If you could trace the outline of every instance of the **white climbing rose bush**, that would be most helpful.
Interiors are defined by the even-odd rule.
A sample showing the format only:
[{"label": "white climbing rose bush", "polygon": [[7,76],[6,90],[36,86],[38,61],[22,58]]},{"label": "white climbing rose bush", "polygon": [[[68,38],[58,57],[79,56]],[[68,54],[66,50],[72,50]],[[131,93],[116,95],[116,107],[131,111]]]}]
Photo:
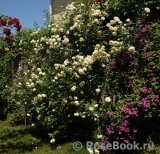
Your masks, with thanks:
[{"label": "white climbing rose bush", "polygon": [[[105,9],[103,3],[101,5],[97,3],[92,5],[74,2],[67,6],[65,11],[61,13],[61,17],[58,22],[53,20],[45,30],[38,30],[31,32],[26,40],[22,38],[19,43],[20,49],[23,53],[23,61],[19,64],[19,69],[14,80],[13,87],[10,88],[11,92],[10,102],[11,101],[17,104],[21,107],[25,107],[25,110],[28,115],[33,115],[33,122],[36,125],[41,125],[47,128],[49,132],[49,136],[52,138],[56,138],[58,134],[61,134],[71,130],[75,123],[88,123],[93,130],[99,130],[99,113],[108,111],[107,105],[109,107],[112,100],[111,96],[108,96],[100,102],[102,92],[106,89],[108,83],[105,77],[107,73],[107,67],[115,56],[125,50],[133,53],[135,49],[131,42],[124,42],[124,36],[128,34],[129,30],[127,28],[128,20],[125,24],[117,17],[115,17],[111,20],[108,19],[109,15]],[[102,139],[100,132],[92,135]],[[22,63],[25,63],[26,69],[21,69]]]}]

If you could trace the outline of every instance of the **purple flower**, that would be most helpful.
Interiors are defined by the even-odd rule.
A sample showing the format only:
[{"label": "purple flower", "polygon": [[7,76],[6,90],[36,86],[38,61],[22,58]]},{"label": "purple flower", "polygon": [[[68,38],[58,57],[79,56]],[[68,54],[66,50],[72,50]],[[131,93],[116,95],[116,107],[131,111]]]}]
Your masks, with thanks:
[{"label": "purple flower", "polygon": [[130,132],[129,128],[128,128],[124,126],[120,126],[119,134],[123,133],[121,132],[128,133]]},{"label": "purple flower", "polygon": [[106,126],[106,134],[110,135],[114,133],[114,128],[112,126],[108,126],[107,128]]},{"label": "purple flower", "polygon": [[149,100],[148,99],[148,98],[143,98],[138,104],[142,106],[143,107],[143,111],[148,111],[149,107],[150,109],[150,105],[151,101]]},{"label": "purple flower", "polygon": [[147,31],[147,27],[145,27],[141,29],[141,32],[144,33]]},{"label": "purple flower", "polygon": [[141,45],[143,45],[145,41],[145,38],[141,38],[139,42],[140,42]]},{"label": "purple flower", "polygon": [[143,27],[145,25],[141,24],[140,23],[139,27]]},{"label": "purple flower", "polygon": [[129,81],[129,84],[135,84],[135,79],[134,81],[133,79]]},{"label": "purple flower", "polygon": [[145,54],[145,58],[147,58],[151,56],[151,53],[149,52]]},{"label": "purple flower", "polygon": [[[103,138],[103,139],[100,141],[106,145],[111,143],[107,140]],[[108,150],[106,146],[102,146],[101,149],[104,153],[105,152]]]},{"label": "purple flower", "polygon": [[135,34],[134,37],[135,39],[139,37],[140,35],[139,34]]},{"label": "purple flower", "polygon": [[152,101],[155,102],[160,103],[160,100],[159,95],[152,95],[151,98],[152,96]]},{"label": "purple flower", "polygon": [[122,124],[124,126],[128,126],[129,125],[129,121],[128,120],[124,120]]},{"label": "purple flower", "polygon": [[124,139],[125,144],[126,143],[129,143],[129,140]]},{"label": "purple flower", "polygon": [[110,116],[113,114],[111,113],[113,112],[109,111],[106,113]]},{"label": "purple flower", "polygon": [[121,134],[125,134],[123,133],[127,134],[126,133],[128,134],[130,132],[129,125],[129,121],[128,120],[124,120],[120,126],[119,125],[119,129],[118,133]]},{"label": "purple flower", "polygon": [[137,129],[133,129],[133,133],[137,133]]},{"label": "purple flower", "polygon": [[127,104],[122,108],[122,113],[126,114],[128,116],[132,116],[137,114],[138,112],[138,108],[134,107],[133,105]]},{"label": "purple flower", "polygon": [[143,93],[148,94],[152,92],[149,88],[145,87],[144,86],[141,90]]},{"label": "purple flower", "polygon": [[134,94],[138,94],[138,90],[136,88],[134,91]]},{"label": "purple flower", "polygon": [[103,138],[102,138],[101,142],[107,144],[109,143],[109,141]]}]

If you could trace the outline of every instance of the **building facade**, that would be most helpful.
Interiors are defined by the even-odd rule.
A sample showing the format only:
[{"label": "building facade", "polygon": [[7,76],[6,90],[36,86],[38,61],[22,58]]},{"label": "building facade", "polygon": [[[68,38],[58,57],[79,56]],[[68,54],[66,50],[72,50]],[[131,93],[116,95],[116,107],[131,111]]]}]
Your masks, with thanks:
[{"label": "building facade", "polygon": [[59,13],[58,15],[59,11],[59,7],[60,9],[62,5],[64,9],[68,4],[72,3],[72,0],[50,0],[50,14],[53,15],[53,16],[56,21],[59,17]]}]

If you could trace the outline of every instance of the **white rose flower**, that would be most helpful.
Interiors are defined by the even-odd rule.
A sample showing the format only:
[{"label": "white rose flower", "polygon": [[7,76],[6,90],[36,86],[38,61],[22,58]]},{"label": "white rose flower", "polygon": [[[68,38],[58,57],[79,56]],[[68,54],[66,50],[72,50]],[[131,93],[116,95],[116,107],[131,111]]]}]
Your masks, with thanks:
[{"label": "white rose flower", "polygon": [[111,39],[109,42],[109,45],[113,45],[114,43],[113,39],[112,41]]},{"label": "white rose flower", "polygon": [[104,68],[107,66],[104,64],[101,65],[103,69]]},{"label": "white rose flower", "polygon": [[69,35],[70,33],[71,32],[67,31],[66,34]]},{"label": "white rose flower", "polygon": [[64,62],[64,64],[65,66],[69,64],[69,60],[67,58]]},{"label": "white rose flower", "polygon": [[112,24],[108,23],[105,25],[109,28],[111,25]]},{"label": "white rose flower", "polygon": [[79,113],[74,113],[74,116],[78,117],[79,115]]},{"label": "white rose flower", "polygon": [[56,80],[58,80],[58,77],[56,76],[53,78]]},{"label": "white rose flower", "polygon": [[34,87],[34,83],[33,82],[29,85],[32,87]]},{"label": "white rose flower", "polygon": [[36,124],[32,123],[31,126],[34,127],[35,125]]},{"label": "white rose flower", "polygon": [[68,68],[68,71],[71,72],[74,70],[72,68]]},{"label": "white rose flower", "polygon": [[84,66],[83,71],[86,72],[87,70],[86,66],[85,68]]},{"label": "white rose flower", "polygon": [[84,73],[83,69],[79,68],[81,69],[78,69],[79,74],[84,74]]},{"label": "white rose flower", "polygon": [[101,135],[97,135],[97,139],[102,139],[103,136]]},{"label": "white rose flower", "polygon": [[88,149],[89,154],[94,154],[94,151],[92,149],[88,148],[87,151]]},{"label": "white rose flower", "polygon": [[32,88],[31,87],[30,83],[29,85],[27,85],[28,88]]},{"label": "white rose flower", "polygon": [[117,23],[118,22],[121,20],[117,17],[114,17],[114,19]]},{"label": "white rose flower", "polygon": [[96,108],[98,107],[98,104],[94,104],[93,107]]},{"label": "white rose flower", "polygon": [[55,82],[55,80],[53,79],[50,81]]},{"label": "white rose flower", "polygon": [[47,74],[44,72],[42,72],[43,77],[45,75]]},{"label": "white rose flower", "polygon": [[100,21],[98,19],[94,19],[94,23],[98,23]]},{"label": "white rose flower", "polygon": [[42,96],[43,95],[39,94],[37,96],[38,101],[42,101]]},{"label": "white rose flower", "polygon": [[151,12],[150,11],[150,9],[148,8],[144,8],[144,11],[147,13]]},{"label": "white rose flower", "polygon": [[118,27],[113,27],[113,30],[116,31],[118,30]]},{"label": "white rose flower", "polygon": [[102,31],[97,31],[97,34],[100,35],[102,34]]},{"label": "white rose flower", "polygon": [[81,42],[85,41],[84,40],[82,37],[78,40]]},{"label": "white rose flower", "polygon": [[29,118],[31,116],[28,112],[27,115]]},{"label": "white rose flower", "polygon": [[95,154],[100,154],[99,150],[98,149],[94,149]]},{"label": "white rose flower", "polygon": [[76,62],[73,62],[73,65],[76,66],[78,65],[78,62],[74,61]]},{"label": "white rose flower", "polygon": [[56,140],[54,138],[50,140],[51,145],[52,144],[55,143]]},{"label": "white rose flower", "polygon": [[79,105],[79,101],[74,101],[74,105],[78,106]]},{"label": "white rose flower", "polygon": [[74,96],[74,99],[75,101],[78,100],[78,97]]},{"label": "white rose flower", "polygon": [[63,41],[64,44],[67,44],[69,41],[68,37],[67,39],[66,37]]},{"label": "white rose flower", "polygon": [[45,97],[46,97],[46,94],[43,94],[40,96]]},{"label": "white rose flower", "polygon": [[109,23],[107,27],[112,27],[110,26],[115,24],[115,20],[111,20],[110,23],[110,25]]},{"label": "white rose flower", "polygon": [[97,92],[95,93],[100,93],[101,90],[99,88],[95,90]]},{"label": "white rose flower", "polygon": [[110,97],[106,97],[105,100],[105,102],[111,102],[111,98]]},{"label": "white rose flower", "polygon": [[130,52],[135,52],[135,47],[131,46],[130,46],[128,50]]},{"label": "white rose flower", "polygon": [[75,86],[74,85],[71,89],[71,91],[75,92],[73,91],[75,91],[77,87]]},{"label": "white rose flower", "polygon": [[93,111],[95,109],[93,107],[89,107],[89,111]]},{"label": "white rose flower", "polygon": [[112,32],[113,37],[114,36],[117,36],[117,32]]},{"label": "white rose flower", "polygon": [[126,21],[126,22],[130,22],[130,21],[129,17]]},{"label": "white rose flower", "polygon": [[103,17],[102,15],[101,20],[104,21],[105,19],[104,15]]},{"label": "white rose flower", "polygon": [[39,68],[37,68],[37,71],[40,72],[42,70]]},{"label": "white rose flower", "polygon": [[39,73],[39,75],[42,75],[43,74],[41,70]]},{"label": "white rose flower", "polygon": [[33,91],[36,91],[36,88],[34,88]]}]

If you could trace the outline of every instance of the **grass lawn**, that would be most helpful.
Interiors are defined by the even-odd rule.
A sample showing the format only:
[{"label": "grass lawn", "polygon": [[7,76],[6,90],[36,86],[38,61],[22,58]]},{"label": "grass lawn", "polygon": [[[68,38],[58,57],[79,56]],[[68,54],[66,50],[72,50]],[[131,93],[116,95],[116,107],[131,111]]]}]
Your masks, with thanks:
[{"label": "grass lawn", "polygon": [[[84,146],[80,151],[76,151],[73,149],[73,145],[74,141],[70,141],[59,144],[53,145],[51,146],[47,141],[34,135],[34,133],[25,127],[20,125],[18,126],[8,126],[4,121],[0,121],[0,154],[88,154],[88,151],[87,151]],[[44,132],[39,132],[39,134],[42,133]]]},{"label": "grass lawn", "polygon": [[[73,143],[77,140],[73,140],[67,141],[69,140],[63,140],[59,141],[52,145],[44,138],[43,140],[43,129],[42,132],[40,129],[38,133],[36,128],[36,130],[29,128],[26,127],[22,125],[16,126],[8,126],[4,121],[0,121],[0,154],[89,154],[85,147],[85,143],[83,140],[83,148],[79,151],[74,150],[73,147]],[[160,154],[160,146],[156,146],[156,151],[139,151],[139,153],[137,154]],[[124,153],[124,151],[120,152],[117,153],[119,154]],[[128,152],[124,154],[132,153],[131,151],[129,152]],[[106,154],[114,154],[110,152]],[[38,135],[39,133],[40,135],[40,136]]]}]

